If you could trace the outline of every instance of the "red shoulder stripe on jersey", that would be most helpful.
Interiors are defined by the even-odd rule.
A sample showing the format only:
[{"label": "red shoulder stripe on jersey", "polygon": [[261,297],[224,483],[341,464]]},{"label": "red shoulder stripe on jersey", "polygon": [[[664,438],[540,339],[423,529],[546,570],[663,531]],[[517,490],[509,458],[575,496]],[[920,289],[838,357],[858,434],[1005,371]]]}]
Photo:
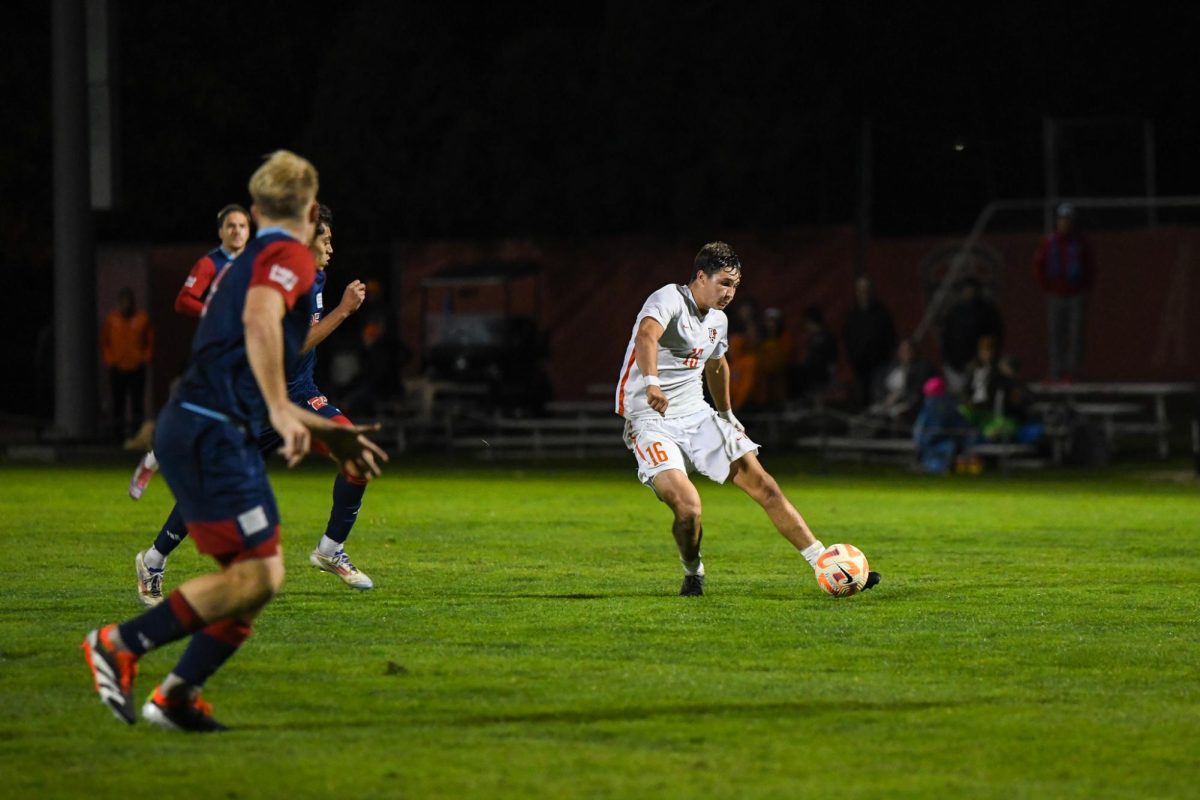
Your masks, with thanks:
[{"label": "red shoulder stripe on jersey", "polygon": [[196,261],[189,273],[175,300],[175,310],[180,313],[195,317],[199,316],[203,308],[203,298],[216,273],[216,266],[210,256],[206,254]]},{"label": "red shoulder stripe on jersey", "polygon": [[315,262],[310,251],[296,240],[289,240],[270,243],[255,257],[249,287],[265,286],[275,289],[284,297],[287,307],[290,311],[298,298],[310,291],[315,278]]},{"label": "red shoulder stripe on jersey", "polygon": [[633,366],[636,360],[636,343],[629,361],[627,365],[620,383],[618,401],[618,414],[623,416],[624,410],[625,387]]}]

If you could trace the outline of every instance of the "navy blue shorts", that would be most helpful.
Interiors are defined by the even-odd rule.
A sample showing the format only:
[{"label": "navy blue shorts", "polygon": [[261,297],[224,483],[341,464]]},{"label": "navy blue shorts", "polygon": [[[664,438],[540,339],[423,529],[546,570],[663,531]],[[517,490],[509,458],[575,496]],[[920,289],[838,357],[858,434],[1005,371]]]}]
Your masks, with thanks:
[{"label": "navy blue shorts", "polygon": [[173,399],[160,414],[155,435],[154,450],[164,476],[173,493],[190,535],[201,552],[221,558],[251,551],[259,555],[271,555],[278,540],[279,514],[273,492],[268,481],[264,462],[254,438],[238,425],[186,409]]}]

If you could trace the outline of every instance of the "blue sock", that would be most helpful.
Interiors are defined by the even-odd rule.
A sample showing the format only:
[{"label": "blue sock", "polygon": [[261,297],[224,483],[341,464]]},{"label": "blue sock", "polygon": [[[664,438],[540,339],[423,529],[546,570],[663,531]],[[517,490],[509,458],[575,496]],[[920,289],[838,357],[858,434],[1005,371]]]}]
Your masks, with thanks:
[{"label": "blue sock", "polygon": [[192,686],[203,686],[206,680],[214,673],[239,649],[240,645],[216,638],[204,631],[199,631],[193,635],[179,661],[171,672]]},{"label": "blue sock", "polygon": [[165,557],[171,553],[187,536],[186,526],[177,505],[174,506],[154,542],[154,548]]},{"label": "blue sock", "polygon": [[325,534],[328,538],[339,543],[344,543],[348,537],[360,511],[367,482],[349,479],[345,474],[339,473],[333,486],[333,503],[329,520]]},{"label": "blue sock", "polygon": [[203,628],[205,624],[179,591],[175,589],[162,603],[117,627],[124,646],[137,655],[141,655],[148,651],[177,640]]}]

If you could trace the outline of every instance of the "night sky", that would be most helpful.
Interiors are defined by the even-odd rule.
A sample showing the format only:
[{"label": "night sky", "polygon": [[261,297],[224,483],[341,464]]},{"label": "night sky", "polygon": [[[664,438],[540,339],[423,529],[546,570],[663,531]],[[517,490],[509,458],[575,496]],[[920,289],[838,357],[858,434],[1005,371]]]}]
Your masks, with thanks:
[{"label": "night sky", "polygon": [[[118,209],[95,216],[98,241],[209,241],[216,209],[230,201],[246,202],[245,181],[263,154],[282,145],[311,157],[322,173],[322,197],[338,210],[340,238],[365,244],[411,239],[652,234],[701,240],[738,232],[855,223],[862,121],[869,116],[873,140],[872,232],[877,235],[957,234],[967,229],[984,203],[999,197],[1038,196],[1043,190],[1042,117],[1094,121],[1075,128],[1063,156],[1063,193],[1134,194],[1142,192],[1141,122],[1155,124],[1160,194],[1194,193],[1200,185],[1196,56],[1200,3],[644,3],[327,3],[320,14],[298,15],[293,4],[112,1],[117,13],[116,69],[122,192]],[[49,8],[40,1],[6,3],[6,25],[0,28],[5,134],[0,153],[0,230],[6,274],[45,276],[14,289],[19,307],[47,315],[51,257]]]}]

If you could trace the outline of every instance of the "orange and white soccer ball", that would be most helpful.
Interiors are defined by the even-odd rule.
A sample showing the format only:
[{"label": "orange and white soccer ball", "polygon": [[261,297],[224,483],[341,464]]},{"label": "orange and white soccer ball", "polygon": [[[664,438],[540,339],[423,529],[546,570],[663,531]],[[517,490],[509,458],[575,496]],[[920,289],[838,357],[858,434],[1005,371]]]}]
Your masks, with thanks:
[{"label": "orange and white soccer ball", "polygon": [[825,592],[835,597],[843,597],[855,594],[862,590],[868,578],[869,568],[867,558],[858,548],[848,544],[835,544],[828,547],[821,553],[816,562],[816,574],[817,582]]}]

